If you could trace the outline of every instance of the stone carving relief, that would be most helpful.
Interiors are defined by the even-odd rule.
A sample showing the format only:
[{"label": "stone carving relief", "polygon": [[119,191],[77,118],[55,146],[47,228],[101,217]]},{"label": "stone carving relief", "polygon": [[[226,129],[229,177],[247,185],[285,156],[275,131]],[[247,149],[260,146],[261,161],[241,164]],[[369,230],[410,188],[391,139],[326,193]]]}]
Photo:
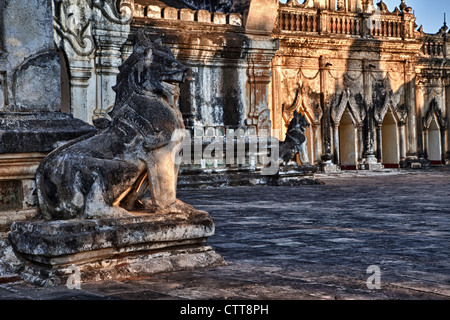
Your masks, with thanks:
[{"label": "stone carving relief", "polygon": [[407,116],[407,112],[404,99],[404,87],[402,86],[395,90],[392,87],[390,79],[392,80],[389,72],[385,77],[383,86],[385,94],[383,96],[384,102],[378,105],[375,105],[374,115],[376,124],[378,126],[382,125],[384,118],[389,108],[394,114],[400,125],[405,123]]},{"label": "stone carving relief", "polygon": [[[60,42],[66,39],[77,55],[82,56],[87,56],[91,54],[95,48],[93,32],[93,21],[100,21],[104,19],[114,24],[125,25],[130,23],[132,18],[132,1],[109,0],[105,1],[97,0],[54,0],[54,28],[57,35],[56,40],[57,45],[61,46]],[[117,2],[120,2],[120,11],[117,10]]]},{"label": "stone carving relief", "polygon": [[313,71],[309,74],[301,69],[295,70],[291,69],[287,69],[282,71],[283,78],[282,83],[282,117],[286,124],[289,124],[293,117],[294,110],[305,112],[315,123],[319,124],[323,114],[320,104],[320,87],[318,84],[320,80],[319,71]]},{"label": "stone carving relief", "polygon": [[92,14],[92,7],[89,0],[54,0],[54,29],[57,36],[55,36],[55,40],[58,47],[62,46],[61,42],[65,40],[69,43],[76,55],[83,56],[87,56],[93,52],[94,48],[94,41],[92,33],[92,24],[91,20]]},{"label": "stone carving relief", "polygon": [[251,64],[247,71],[250,101],[247,125],[255,125],[258,131],[268,131],[271,127],[271,116],[270,111],[267,107],[268,103],[266,94],[268,85],[270,83],[271,71],[268,67],[259,65],[260,62],[250,59]]},{"label": "stone carving relief", "polygon": [[367,113],[365,102],[363,100],[363,85],[362,80],[363,74],[359,71],[348,71],[344,72],[337,70],[327,70],[329,92],[327,101],[330,103],[331,119],[336,127],[337,125],[338,127],[344,112],[347,106],[352,116],[354,124],[359,126],[362,125]]},{"label": "stone carving relief", "polygon": [[296,162],[296,155],[298,154],[303,165],[304,164],[308,164],[309,162],[308,156],[306,150],[306,140],[305,131],[310,125],[304,116],[295,110],[294,110],[292,119],[289,124],[285,139],[284,141],[280,143],[280,149],[279,159],[282,165],[286,165]]},{"label": "stone carving relief", "polygon": [[444,116],[444,113],[438,103],[436,98],[433,98],[429,104],[430,106],[423,119],[423,127],[428,130],[430,126],[434,116],[436,115],[436,118],[439,124],[441,130],[446,130],[448,126],[448,118]]},{"label": "stone carving relief", "polygon": [[53,19],[55,42],[58,48],[63,51],[67,60],[70,76],[70,84],[71,96],[70,103],[73,115],[87,122],[91,122],[95,119],[105,116],[108,108],[112,107],[114,100],[114,93],[111,88],[118,73],[118,68],[122,62],[122,54],[121,49],[128,37],[133,14],[134,0],[53,0]]},{"label": "stone carving relief", "polygon": [[[102,14],[97,16],[107,19],[110,23],[125,25],[130,24],[133,16],[133,8],[134,0],[93,0],[92,2],[93,8],[100,10]],[[120,7],[118,11],[118,2]]]},{"label": "stone carving relief", "polygon": [[353,120],[354,124],[361,127],[366,116],[366,109],[362,105],[357,103],[355,96],[351,93],[350,88],[346,87],[339,96],[337,95],[338,99],[337,102],[331,110],[331,116],[335,126],[339,126],[341,119],[346,108],[348,107]]}]

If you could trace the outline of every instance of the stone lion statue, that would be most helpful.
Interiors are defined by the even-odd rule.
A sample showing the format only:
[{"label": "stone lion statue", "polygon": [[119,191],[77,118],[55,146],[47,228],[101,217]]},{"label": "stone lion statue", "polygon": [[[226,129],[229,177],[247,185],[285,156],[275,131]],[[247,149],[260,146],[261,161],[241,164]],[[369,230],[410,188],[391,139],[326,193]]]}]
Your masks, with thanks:
[{"label": "stone lion statue", "polygon": [[[179,152],[184,135],[184,126],[182,116],[176,104],[179,93],[179,84],[184,81],[188,69],[176,60],[170,49],[163,46],[160,40],[151,41],[140,30],[132,55],[121,65],[115,88],[116,98],[114,107],[110,113],[111,118],[102,130],[69,143],[56,149],[45,158],[37,170],[36,179],[39,203],[44,219],[79,219],[121,217],[130,215],[132,210],[145,210],[157,212],[177,212],[194,209],[190,206],[176,199],[176,188],[178,169],[175,159]],[[145,197],[149,190],[150,198]]]},{"label": "stone lion statue", "polygon": [[284,141],[280,142],[279,158],[280,164],[285,165],[296,162],[296,155],[299,154],[300,159],[303,165],[309,165],[309,161],[306,149],[306,140],[305,131],[310,125],[306,120],[305,116],[295,110],[293,114],[293,117],[288,126],[286,136]]}]

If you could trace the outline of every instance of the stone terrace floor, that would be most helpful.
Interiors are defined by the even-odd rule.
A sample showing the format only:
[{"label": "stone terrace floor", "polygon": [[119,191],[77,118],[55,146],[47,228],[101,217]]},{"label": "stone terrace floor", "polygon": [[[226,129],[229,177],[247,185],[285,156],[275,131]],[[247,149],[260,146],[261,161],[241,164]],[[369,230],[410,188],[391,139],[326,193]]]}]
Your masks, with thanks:
[{"label": "stone terrace floor", "polygon": [[[289,187],[244,187],[186,190],[179,190],[179,198],[209,212],[216,222],[216,234],[208,240],[208,244],[224,257],[228,265],[210,269],[161,274],[149,278],[81,284],[81,290],[71,290],[65,287],[38,288],[17,280],[0,284],[0,300],[14,299],[23,300],[47,300],[51,299],[74,300],[118,299],[123,300],[208,300],[336,300],[345,299],[368,300],[450,300],[450,170],[390,171],[377,173],[361,172],[346,172],[334,175],[315,175],[324,184]],[[367,268],[373,265],[380,267],[380,289],[369,289]]]}]

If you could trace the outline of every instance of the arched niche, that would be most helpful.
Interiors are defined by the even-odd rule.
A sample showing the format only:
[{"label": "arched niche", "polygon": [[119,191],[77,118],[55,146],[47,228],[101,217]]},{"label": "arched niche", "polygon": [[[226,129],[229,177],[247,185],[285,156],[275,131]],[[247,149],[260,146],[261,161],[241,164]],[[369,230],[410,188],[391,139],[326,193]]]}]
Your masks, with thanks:
[{"label": "arched niche", "polygon": [[342,171],[343,170],[356,170],[357,166],[357,135],[355,122],[351,113],[347,107],[343,113],[339,125],[339,158]]}]

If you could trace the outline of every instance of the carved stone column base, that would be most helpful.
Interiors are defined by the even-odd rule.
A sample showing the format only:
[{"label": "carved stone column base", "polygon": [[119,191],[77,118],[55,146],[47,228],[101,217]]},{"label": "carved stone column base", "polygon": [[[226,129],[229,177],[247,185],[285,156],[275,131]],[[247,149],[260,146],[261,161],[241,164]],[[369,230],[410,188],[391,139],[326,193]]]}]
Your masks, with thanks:
[{"label": "carved stone column base", "polygon": [[156,214],[132,213],[137,216],[113,219],[56,221],[17,222],[12,225],[9,240],[16,255],[26,264],[20,275],[25,281],[41,286],[72,285],[75,281],[79,283],[147,276],[159,273],[225,265],[224,259],[204,243],[208,237],[214,234],[214,222],[205,211],[195,211],[184,213]]},{"label": "carved stone column base", "polygon": [[450,165],[450,152],[449,150],[446,154],[445,165]]},{"label": "carved stone column base", "polygon": [[423,158],[419,158],[415,157],[416,158],[408,158],[403,161],[400,162],[400,168],[401,168],[422,169],[430,167],[431,164],[429,160]]},{"label": "carved stone column base", "polygon": [[377,162],[377,158],[373,155],[369,155],[364,159],[362,164],[359,165],[359,169],[362,170],[376,171],[380,171],[384,169],[384,165],[381,163]]},{"label": "carved stone column base", "polygon": [[330,161],[327,161],[322,164],[322,171],[325,173],[339,173],[341,171],[338,166],[334,164]]}]

